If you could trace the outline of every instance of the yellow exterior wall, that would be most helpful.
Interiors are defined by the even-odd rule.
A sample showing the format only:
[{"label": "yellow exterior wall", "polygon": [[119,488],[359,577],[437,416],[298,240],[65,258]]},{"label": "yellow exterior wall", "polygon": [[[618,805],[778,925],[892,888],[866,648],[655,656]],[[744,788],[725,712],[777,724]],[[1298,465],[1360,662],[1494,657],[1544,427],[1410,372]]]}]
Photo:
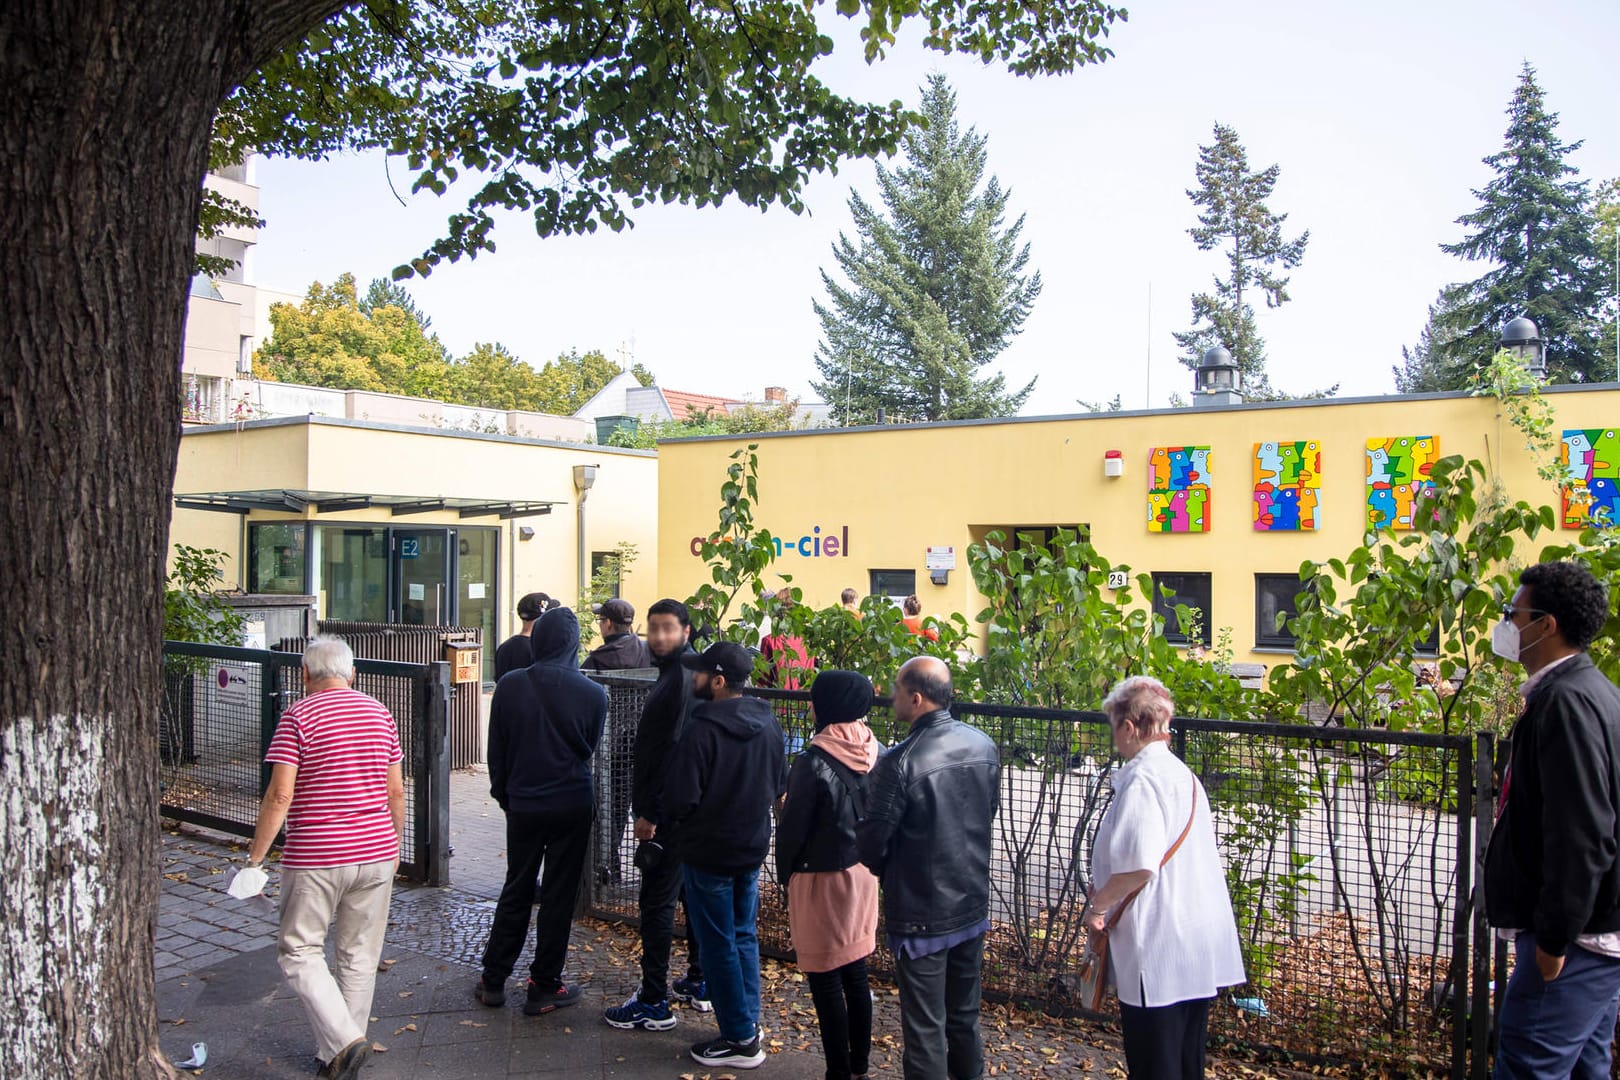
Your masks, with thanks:
[{"label": "yellow exterior wall", "polygon": [[[1212,573],[1211,625],[1229,629],[1238,662],[1277,663],[1285,657],[1255,647],[1255,573],[1295,573],[1303,560],[1342,557],[1363,541],[1366,517],[1366,441],[1372,437],[1438,436],[1440,454],[1479,458],[1498,470],[1513,497],[1557,506],[1557,493],[1537,477],[1523,438],[1498,413],[1495,399],[1436,395],[1347,401],[1088,415],[1078,417],[663,442],[659,449],[659,592],[684,597],[704,579],[703,564],[690,553],[690,540],[716,530],[719,488],[732,450],[757,442],[761,482],[755,522],[791,542],[820,526],[822,535],[849,533],[849,546],[836,557],[779,556],[767,585],[788,572],[814,607],[832,605],[846,585],[866,594],[871,569],[914,569],[925,614],[961,612],[971,620],[984,607],[967,567],[966,548],[990,527],[1085,524],[1102,556],[1139,572],[1199,571]],[[1316,532],[1257,532],[1252,525],[1254,443],[1313,439],[1322,449],[1321,528]],[[1148,533],[1148,463],[1151,447],[1210,445],[1212,530],[1203,534]],[[1547,388],[1559,427],[1597,427],[1620,421],[1620,389]],[[955,545],[958,563],[945,586],[930,585],[923,563],[929,546]],[[1125,476],[1104,478],[1104,456],[1109,449],[1124,452]]]},{"label": "yellow exterior wall", "polygon": [[[586,553],[612,550],[621,540],[636,543],[640,558],[623,580],[623,594],[638,610],[638,621],[656,595],[656,455],[584,444],[553,444],[495,436],[388,427],[346,421],[302,419],[188,430],[182,439],[174,486],[176,495],[284,489],[432,498],[441,497],[556,503],[549,514],[503,521],[495,516],[462,519],[455,510],[394,517],[386,506],[338,513],[251,511],[246,524],[298,520],[326,523],[355,522],[394,526],[499,527],[500,636],[513,631],[517,598],[530,591],[544,591],[572,605],[577,595],[577,499],[572,474],[574,465],[596,465],[596,480],[585,501]],[[246,576],[242,521],[236,514],[182,509],[171,518],[171,544],[216,547],[230,553],[226,582],[240,588]],[[536,530],[531,541],[517,539],[520,525]]]}]

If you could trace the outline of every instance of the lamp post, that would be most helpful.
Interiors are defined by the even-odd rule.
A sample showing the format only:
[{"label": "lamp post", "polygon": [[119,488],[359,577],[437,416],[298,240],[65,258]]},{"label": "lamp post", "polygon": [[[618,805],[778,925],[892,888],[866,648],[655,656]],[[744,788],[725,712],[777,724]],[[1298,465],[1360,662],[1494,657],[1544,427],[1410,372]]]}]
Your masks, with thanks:
[{"label": "lamp post", "polygon": [[1544,383],[1547,373],[1543,343],[1539,336],[1539,330],[1535,323],[1526,316],[1520,316],[1509,321],[1503,329],[1499,347],[1514,354],[1525,366],[1533,378]]},{"label": "lamp post", "polygon": [[1243,402],[1239,369],[1230,352],[1224,347],[1216,345],[1206,351],[1195,373],[1194,406],[1201,407],[1235,405]]}]

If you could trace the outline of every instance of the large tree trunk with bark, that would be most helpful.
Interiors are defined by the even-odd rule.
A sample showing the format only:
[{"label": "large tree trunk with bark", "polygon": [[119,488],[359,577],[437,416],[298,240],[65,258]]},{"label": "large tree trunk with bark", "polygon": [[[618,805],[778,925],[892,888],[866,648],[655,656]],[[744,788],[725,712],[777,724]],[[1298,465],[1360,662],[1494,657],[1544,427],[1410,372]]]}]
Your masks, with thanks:
[{"label": "large tree trunk with bark", "polygon": [[325,0],[10,0],[0,4],[0,81],[5,101],[0,141],[0,572],[7,601],[0,627],[0,1045],[0,1074],[38,1080],[172,1076],[158,1046],[153,986],[153,939],[157,894],[157,757],[162,581],[180,416],[179,363],[200,191],[214,111],[238,80],[342,4]]}]

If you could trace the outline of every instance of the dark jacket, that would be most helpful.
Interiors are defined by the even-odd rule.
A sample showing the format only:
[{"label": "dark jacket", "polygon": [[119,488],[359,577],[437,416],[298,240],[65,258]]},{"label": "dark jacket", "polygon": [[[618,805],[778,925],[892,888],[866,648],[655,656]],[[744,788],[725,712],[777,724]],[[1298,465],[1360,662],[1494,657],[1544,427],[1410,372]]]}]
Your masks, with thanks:
[{"label": "dark jacket", "polygon": [[605,638],[603,643],[590,652],[580,666],[582,670],[600,672],[655,667],[654,659],[645,642],[635,633],[612,634]]},{"label": "dark jacket", "polygon": [[673,751],[664,790],[664,812],[677,827],[676,856],[685,865],[713,874],[736,875],[759,869],[769,852],[773,804],[785,790],[787,773],[784,736],[769,705],[756,697],[740,697],[719,701],[700,701]]},{"label": "dark jacket", "polygon": [[867,814],[856,830],[860,860],[881,879],[885,923],[890,934],[937,935],[969,928],[988,917],[989,870],[992,842],[992,823],[999,806],[999,754],[993,741],[985,734],[953,718],[947,709],[916,718],[907,737],[882,755],[867,782]]},{"label": "dark jacket", "polygon": [[1538,948],[1559,957],[1578,935],[1620,930],[1620,859],[1617,850],[1617,829],[1620,825],[1620,693],[1583,652],[1562,663],[1533,688],[1510,738],[1510,754],[1502,792],[1503,804],[1487,850],[1484,881],[1488,918],[1492,926],[1533,930]]},{"label": "dark jacket", "polygon": [[498,681],[491,704],[487,754],[492,795],[504,811],[533,812],[576,808],[592,804],[592,782],[589,763],[602,734],[607,708],[607,692],[582,675],[575,665],[580,635],[574,614],[568,608],[553,608],[536,623],[531,634],[534,664],[509,673]]},{"label": "dark jacket", "polygon": [[673,837],[673,827],[664,811],[664,790],[673,748],[683,732],[696,702],[692,692],[690,672],[681,666],[680,658],[693,652],[688,644],[673,654],[657,662],[659,673],[645,700],[635,735],[631,805],[635,816],[653,823],[661,831],[660,841],[666,843]]},{"label": "dark jacket", "polygon": [[[856,830],[859,818],[853,796],[826,757],[812,748],[797,756],[787,779],[787,800],[778,823],[775,855],[778,882],[785,887],[793,873],[822,873],[843,870],[859,862],[856,844]],[[852,769],[852,780],[864,787],[866,776]]]},{"label": "dark jacket", "polygon": [[497,648],[494,660],[494,677],[497,682],[508,672],[525,668],[533,662],[533,649],[530,637],[522,634],[514,634]]}]

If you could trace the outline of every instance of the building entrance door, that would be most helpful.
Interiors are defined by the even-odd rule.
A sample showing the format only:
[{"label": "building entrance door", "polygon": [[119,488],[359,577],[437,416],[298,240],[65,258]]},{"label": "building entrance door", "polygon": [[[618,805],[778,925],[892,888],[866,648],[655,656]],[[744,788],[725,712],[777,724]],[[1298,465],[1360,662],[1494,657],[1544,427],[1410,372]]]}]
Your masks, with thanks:
[{"label": "building entrance door", "polygon": [[397,587],[394,621],[407,625],[453,625],[456,617],[456,593],[451,587],[456,549],[456,530],[443,528],[392,529],[392,549]]}]

